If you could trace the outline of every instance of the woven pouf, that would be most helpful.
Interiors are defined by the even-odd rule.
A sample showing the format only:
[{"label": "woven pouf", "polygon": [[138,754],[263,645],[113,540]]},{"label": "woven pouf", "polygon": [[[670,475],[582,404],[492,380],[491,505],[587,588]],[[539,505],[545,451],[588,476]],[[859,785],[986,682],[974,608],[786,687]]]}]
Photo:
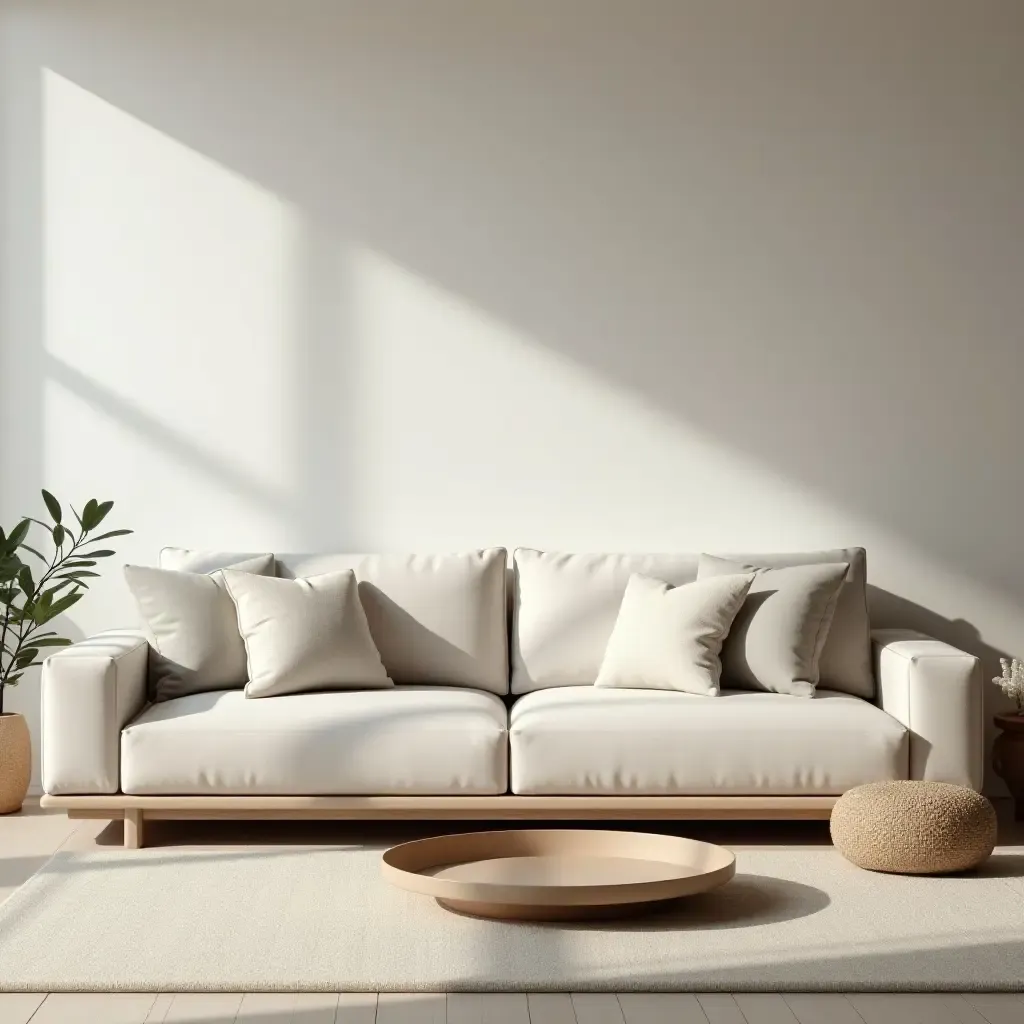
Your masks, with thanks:
[{"label": "woven pouf", "polygon": [[908,874],[937,874],[962,871],[977,867],[992,853],[996,841],[997,821],[993,806],[984,796],[966,787],[944,783],[920,781],[894,781],[867,784],[849,790],[838,800],[831,814],[831,835],[836,848],[852,863],[869,870]]}]

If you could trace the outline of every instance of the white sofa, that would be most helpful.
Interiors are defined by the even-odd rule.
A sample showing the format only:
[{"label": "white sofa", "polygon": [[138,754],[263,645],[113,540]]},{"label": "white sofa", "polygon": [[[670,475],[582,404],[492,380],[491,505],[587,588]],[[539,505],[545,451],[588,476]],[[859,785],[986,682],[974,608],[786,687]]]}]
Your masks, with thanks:
[{"label": "white sofa", "polygon": [[[671,817],[827,817],[837,797],[856,784],[889,779],[934,779],[981,788],[983,754],[980,668],[977,658],[919,634],[898,630],[869,631],[862,548],[783,555],[746,554],[740,560],[770,566],[843,561],[850,565],[821,660],[821,681],[814,697],[726,689],[715,698],[661,690],[606,689],[592,686],[629,576],[640,571],[680,585],[695,578],[696,555],[570,555],[517,549],[510,573],[504,548],[470,553],[437,556],[277,555],[277,575],[296,577],[352,567],[374,639],[395,688],[246,698],[241,689],[197,693],[153,703],[146,676],[152,650],[144,634],[134,630],[110,631],[61,650],[46,661],[43,674],[43,803],[77,816],[124,817],[127,846],[142,845],[145,819],[201,817],[640,818]],[[238,553],[164,549],[162,567],[206,573],[248,556]]]}]

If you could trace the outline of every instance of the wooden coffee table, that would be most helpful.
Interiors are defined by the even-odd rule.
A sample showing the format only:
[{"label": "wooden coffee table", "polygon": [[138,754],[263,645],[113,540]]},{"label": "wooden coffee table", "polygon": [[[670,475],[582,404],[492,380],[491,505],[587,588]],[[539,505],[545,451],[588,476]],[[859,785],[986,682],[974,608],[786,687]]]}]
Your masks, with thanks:
[{"label": "wooden coffee table", "polygon": [[511,920],[565,920],[617,916],[649,910],[679,898],[711,890],[729,881],[735,873],[735,855],[723,847],[680,837],[623,831],[555,829],[481,832],[443,836],[406,843],[385,851],[381,865],[385,879],[394,885],[435,898],[444,908],[474,916]]}]

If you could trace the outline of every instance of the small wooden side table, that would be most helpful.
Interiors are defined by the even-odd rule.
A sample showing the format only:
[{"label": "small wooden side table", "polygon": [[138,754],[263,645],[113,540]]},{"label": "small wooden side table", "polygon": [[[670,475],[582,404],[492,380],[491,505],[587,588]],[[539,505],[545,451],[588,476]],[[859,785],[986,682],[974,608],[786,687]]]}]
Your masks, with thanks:
[{"label": "small wooden side table", "polygon": [[994,723],[1001,731],[994,743],[992,754],[992,765],[994,770],[1006,783],[1014,800],[1015,812],[1015,820],[1024,822],[1024,714],[1004,714],[994,716]]}]

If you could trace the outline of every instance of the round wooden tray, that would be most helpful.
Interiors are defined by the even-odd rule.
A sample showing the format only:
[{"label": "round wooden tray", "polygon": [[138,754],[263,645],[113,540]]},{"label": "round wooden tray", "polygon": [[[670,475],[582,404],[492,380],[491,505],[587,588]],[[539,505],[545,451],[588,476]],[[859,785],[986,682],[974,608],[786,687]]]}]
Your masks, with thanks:
[{"label": "round wooden tray", "polygon": [[388,849],[383,855],[382,874],[393,885],[434,897],[445,908],[476,916],[517,920],[564,920],[622,915],[652,908],[667,901],[712,889],[730,880],[735,872],[735,856],[723,847],[679,837],[622,831],[576,830],[510,830],[441,836],[407,843]]}]

